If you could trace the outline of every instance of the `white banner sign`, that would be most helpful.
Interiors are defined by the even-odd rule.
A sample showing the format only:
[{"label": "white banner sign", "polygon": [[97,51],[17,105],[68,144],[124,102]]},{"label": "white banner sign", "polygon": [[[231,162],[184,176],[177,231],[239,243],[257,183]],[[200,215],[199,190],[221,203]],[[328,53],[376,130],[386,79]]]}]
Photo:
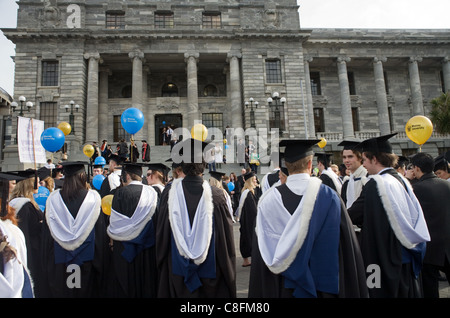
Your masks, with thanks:
[{"label": "white banner sign", "polygon": [[46,153],[41,143],[40,138],[41,135],[44,130],[44,121],[38,120],[22,117],[18,117],[18,144],[19,158],[20,162],[25,163],[46,163]]}]

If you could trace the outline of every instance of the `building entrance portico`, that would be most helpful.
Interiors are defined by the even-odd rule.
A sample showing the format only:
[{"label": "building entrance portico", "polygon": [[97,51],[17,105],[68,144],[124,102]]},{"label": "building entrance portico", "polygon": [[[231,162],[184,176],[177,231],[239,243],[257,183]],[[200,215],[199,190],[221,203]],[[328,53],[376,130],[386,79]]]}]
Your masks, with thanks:
[{"label": "building entrance portico", "polygon": [[182,127],[182,115],[180,114],[157,114],[159,115],[155,115],[155,145],[163,145],[164,139],[163,140],[163,135],[165,131],[169,126],[174,130],[177,128]]}]

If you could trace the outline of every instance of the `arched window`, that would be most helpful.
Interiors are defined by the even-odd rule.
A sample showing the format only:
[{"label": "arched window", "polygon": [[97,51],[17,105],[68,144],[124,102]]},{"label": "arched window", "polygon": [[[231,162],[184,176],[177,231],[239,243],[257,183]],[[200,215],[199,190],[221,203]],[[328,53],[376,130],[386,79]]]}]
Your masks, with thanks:
[{"label": "arched window", "polygon": [[209,84],[205,86],[203,92],[203,96],[207,97],[210,96],[217,96],[217,90],[216,86],[212,85],[213,84]]},{"label": "arched window", "polygon": [[170,83],[166,83],[162,88],[161,95],[163,97],[177,97],[178,95],[178,90],[177,86],[173,83],[169,82]]}]

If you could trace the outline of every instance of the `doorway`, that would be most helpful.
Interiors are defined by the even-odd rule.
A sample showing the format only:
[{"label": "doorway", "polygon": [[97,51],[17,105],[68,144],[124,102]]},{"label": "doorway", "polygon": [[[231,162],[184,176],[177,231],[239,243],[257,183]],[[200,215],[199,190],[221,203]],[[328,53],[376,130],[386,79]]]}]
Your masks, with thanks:
[{"label": "doorway", "polygon": [[155,115],[155,145],[163,145],[165,142],[164,137],[164,133],[165,131],[169,126],[174,130],[179,127],[182,127],[182,115],[180,114],[158,114],[160,115]]}]

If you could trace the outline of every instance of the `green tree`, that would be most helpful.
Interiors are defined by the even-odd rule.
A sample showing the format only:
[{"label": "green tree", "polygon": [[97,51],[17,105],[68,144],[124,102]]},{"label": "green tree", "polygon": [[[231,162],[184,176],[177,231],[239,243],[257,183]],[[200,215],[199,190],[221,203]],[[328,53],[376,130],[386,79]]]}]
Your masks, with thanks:
[{"label": "green tree", "polygon": [[450,93],[444,93],[438,97],[431,100],[432,108],[430,114],[430,118],[437,132],[443,134],[450,133]]}]

